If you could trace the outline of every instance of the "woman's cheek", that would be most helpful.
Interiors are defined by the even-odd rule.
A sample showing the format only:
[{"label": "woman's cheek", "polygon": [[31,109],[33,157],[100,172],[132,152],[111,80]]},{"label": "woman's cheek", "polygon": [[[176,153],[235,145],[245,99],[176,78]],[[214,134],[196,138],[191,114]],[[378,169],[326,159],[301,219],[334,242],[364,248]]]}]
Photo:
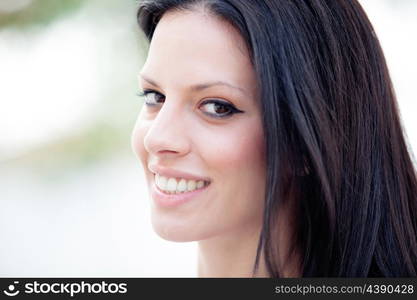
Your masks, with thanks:
[{"label": "woman's cheek", "polygon": [[207,156],[218,162],[216,165],[220,167],[233,167],[240,169],[250,166],[262,167],[263,157],[263,148],[262,130],[257,124],[253,124],[253,126],[247,126],[247,124],[243,124],[240,126],[233,127],[233,130],[223,130],[210,137],[210,140],[215,142],[206,143],[206,150]]}]

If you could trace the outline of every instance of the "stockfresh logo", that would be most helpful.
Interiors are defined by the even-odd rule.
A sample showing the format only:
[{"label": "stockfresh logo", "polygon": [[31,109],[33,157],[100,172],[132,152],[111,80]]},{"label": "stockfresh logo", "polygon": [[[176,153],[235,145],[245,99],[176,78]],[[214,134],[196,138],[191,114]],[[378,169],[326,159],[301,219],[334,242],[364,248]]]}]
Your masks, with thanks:
[{"label": "stockfresh logo", "polygon": [[4,294],[12,298],[20,293],[21,294],[55,294],[68,295],[72,298],[79,294],[127,294],[127,283],[109,283],[105,281],[95,282],[87,282],[83,281],[79,282],[44,282],[36,280],[34,281],[29,281],[22,283],[19,290],[17,286],[20,281],[15,281],[7,286],[7,289],[3,290]]},{"label": "stockfresh logo", "polygon": [[18,295],[20,292],[16,287],[16,285],[20,282],[18,281],[14,281],[13,284],[8,285],[8,289],[3,291],[3,292],[5,295],[13,297],[14,296]]}]

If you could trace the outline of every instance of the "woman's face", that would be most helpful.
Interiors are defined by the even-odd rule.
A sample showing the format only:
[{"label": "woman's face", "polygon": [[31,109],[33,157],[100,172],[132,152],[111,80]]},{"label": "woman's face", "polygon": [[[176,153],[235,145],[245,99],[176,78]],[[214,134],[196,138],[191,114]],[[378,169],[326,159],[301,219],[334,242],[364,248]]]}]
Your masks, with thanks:
[{"label": "woman's face", "polygon": [[140,84],[147,95],[132,136],[132,145],[144,168],[151,198],[151,216],[153,228],[163,238],[174,241],[197,241],[228,234],[244,233],[253,228],[259,228],[261,223],[265,185],[265,157],[260,107],[255,73],[244,41],[237,31],[226,22],[202,12],[173,11],[165,14],[158,24],[151,43],[147,59],[139,76]]}]

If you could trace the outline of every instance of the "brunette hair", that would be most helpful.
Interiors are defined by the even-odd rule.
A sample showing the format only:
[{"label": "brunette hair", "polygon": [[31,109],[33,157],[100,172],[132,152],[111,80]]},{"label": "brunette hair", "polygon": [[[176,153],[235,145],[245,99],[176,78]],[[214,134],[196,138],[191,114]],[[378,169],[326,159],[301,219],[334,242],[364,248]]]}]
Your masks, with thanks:
[{"label": "brunette hair", "polygon": [[292,254],[298,248],[301,261],[301,275],[305,277],[415,277],[417,273],[417,184],[416,173],[411,159],[412,153],[407,147],[396,101],[383,53],[372,26],[357,0],[250,0],[144,0],[139,3],[138,23],[150,42],[161,15],[170,10],[204,10],[227,21],[238,29],[247,44],[260,87],[264,134],[267,152],[267,175],[264,220],[253,270],[255,275],[262,250],[270,277],[283,276],[277,249],[277,222],[278,210],[285,201],[296,203],[296,232],[292,239]]}]

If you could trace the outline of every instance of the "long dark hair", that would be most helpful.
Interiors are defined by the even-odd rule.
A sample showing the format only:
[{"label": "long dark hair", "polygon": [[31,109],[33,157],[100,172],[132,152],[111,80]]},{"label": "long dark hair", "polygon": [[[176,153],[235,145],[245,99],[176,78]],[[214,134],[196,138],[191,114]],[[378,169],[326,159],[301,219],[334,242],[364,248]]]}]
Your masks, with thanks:
[{"label": "long dark hair", "polygon": [[150,42],[156,26],[164,12],[173,9],[192,10],[202,6],[214,15],[222,17],[238,29],[247,44],[260,86],[264,131],[267,153],[267,177],[264,219],[253,272],[258,270],[261,251],[265,256],[266,266],[271,277],[283,276],[277,248],[277,218],[279,209],[285,202],[293,201],[296,216],[295,233],[292,239],[292,252],[299,251],[301,275],[307,277],[415,277],[417,273],[417,184],[416,173],[411,159],[412,153],[407,147],[391,82],[382,50],[371,24],[358,2],[353,0],[250,0],[146,0],[139,2],[138,23]]}]

